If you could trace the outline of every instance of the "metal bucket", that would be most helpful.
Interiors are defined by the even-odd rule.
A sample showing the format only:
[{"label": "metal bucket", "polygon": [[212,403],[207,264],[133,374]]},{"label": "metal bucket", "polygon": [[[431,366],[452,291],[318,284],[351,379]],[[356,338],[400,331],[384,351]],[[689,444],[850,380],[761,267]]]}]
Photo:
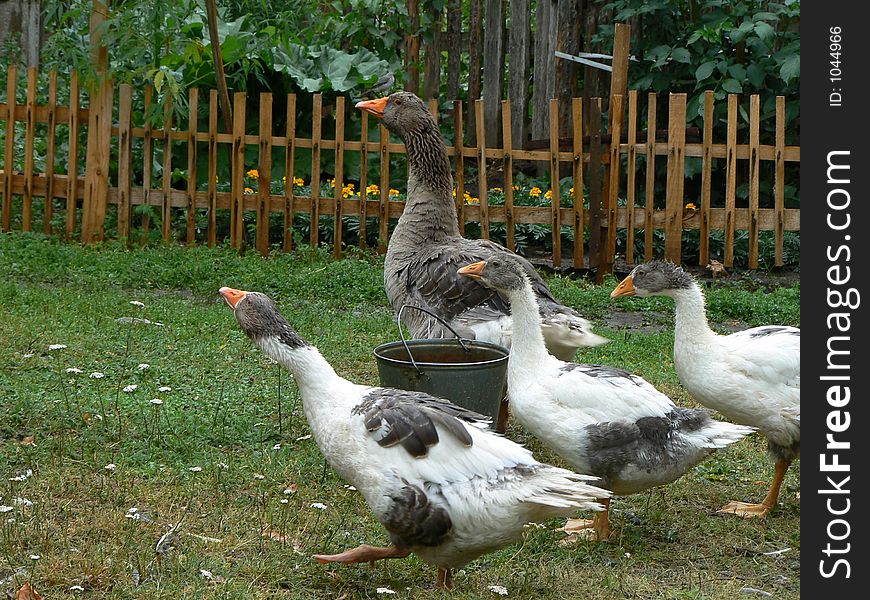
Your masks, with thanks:
[{"label": "metal bucket", "polygon": [[[497,344],[460,338],[419,339],[405,340],[402,334],[402,340],[383,344],[374,349],[381,386],[413,391],[421,391],[437,397],[445,398],[460,406],[491,417],[496,430],[503,432],[506,427],[506,414],[503,402],[505,398],[509,350]],[[402,308],[417,308],[410,306]]]}]

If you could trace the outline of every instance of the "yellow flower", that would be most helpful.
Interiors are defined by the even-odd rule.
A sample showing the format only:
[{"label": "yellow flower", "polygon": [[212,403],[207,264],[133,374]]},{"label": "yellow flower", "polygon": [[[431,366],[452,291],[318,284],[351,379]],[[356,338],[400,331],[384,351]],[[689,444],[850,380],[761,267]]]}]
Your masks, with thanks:
[{"label": "yellow flower", "polygon": [[455,198],[456,196],[456,189],[454,188],[452,192],[453,197]]},{"label": "yellow flower", "polygon": [[298,178],[294,178],[294,182],[295,186],[304,186],[304,181],[302,178],[296,177]]},{"label": "yellow flower", "polygon": [[258,170],[254,169],[250,169],[252,170],[247,171],[246,175],[254,179],[258,179],[259,175]]},{"label": "yellow flower", "polygon": [[245,187],[244,189],[244,193],[247,194],[253,194],[254,192],[254,190],[253,189],[249,187]]},{"label": "yellow flower", "polygon": [[537,197],[541,195],[542,191],[539,187],[535,186],[536,187],[532,187],[528,194],[533,197]]},{"label": "yellow flower", "polygon": [[574,192],[574,188],[573,186],[569,189],[569,193],[573,194]]},{"label": "yellow flower", "polygon": [[502,188],[498,187],[495,187],[490,189],[491,192],[500,193],[503,191]]},{"label": "yellow flower", "polygon": [[354,186],[353,184],[349,184],[345,186],[344,186],[342,190],[343,196],[345,198],[347,198],[354,195],[354,194],[353,190]]},{"label": "yellow flower", "polygon": [[392,189],[389,190],[389,195],[392,196],[397,196],[400,194],[399,190],[390,188]]},{"label": "yellow flower", "polygon": [[552,190],[547,190],[547,191],[545,194],[545,198],[547,199],[551,199],[552,197]]},{"label": "yellow flower", "polygon": [[479,198],[475,197],[471,197],[467,195],[466,196],[466,204],[471,205],[476,205],[480,203],[480,202]]},{"label": "yellow flower", "polygon": [[512,188],[514,191],[518,191],[520,188],[520,186],[518,185],[513,185]]},{"label": "yellow flower", "polygon": [[329,182],[330,186],[334,188],[335,186],[336,181],[335,178],[332,178]]},{"label": "yellow flower", "polygon": [[687,203],[685,206],[686,210],[687,209],[693,210],[697,208],[695,204],[693,203]]},{"label": "yellow flower", "polygon": [[379,193],[379,187],[375,184],[370,184],[366,189],[366,193],[369,195],[375,195]]},{"label": "yellow flower", "polygon": [[218,183],[219,182],[219,178],[216,174],[215,179],[215,183]]},{"label": "yellow flower", "polygon": [[354,190],[355,188],[355,184],[351,182],[352,183],[347,183],[344,187],[345,189]]}]

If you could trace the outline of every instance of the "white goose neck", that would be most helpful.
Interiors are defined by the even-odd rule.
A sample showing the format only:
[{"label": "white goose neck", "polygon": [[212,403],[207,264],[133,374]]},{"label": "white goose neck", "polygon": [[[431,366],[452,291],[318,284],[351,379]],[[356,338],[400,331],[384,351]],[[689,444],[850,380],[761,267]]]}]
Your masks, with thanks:
[{"label": "white goose neck", "polygon": [[314,346],[291,347],[283,343],[276,337],[268,337],[259,340],[258,344],[264,353],[284,367],[294,376],[304,403],[310,399],[320,397],[319,392],[332,386],[338,381],[344,381]]},{"label": "white goose neck", "polygon": [[697,283],[693,283],[691,287],[687,289],[671,290],[669,294],[675,301],[676,306],[675,327],[675,339],[684,338],[703,338],[717,335],[710,329],[707,319],[705,305],[705,297],[703,291]]},{"label": "white goose neck", "polygon": [[510,355],[509,361],[531,366],[538,365],[549,358],[541,326],[542,322],[536,298],[530,286],[526,285],[522,289],[511,291],[507,294],[511,304],[512,328]]}]

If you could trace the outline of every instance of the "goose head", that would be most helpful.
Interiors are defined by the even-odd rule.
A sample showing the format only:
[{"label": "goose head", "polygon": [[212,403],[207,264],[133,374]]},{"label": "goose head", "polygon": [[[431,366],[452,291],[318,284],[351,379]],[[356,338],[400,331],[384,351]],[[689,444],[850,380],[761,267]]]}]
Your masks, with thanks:
[{"label": "goose head", "polygon": [[223,286],[219,291],[227,303],[233,310],[236,318],[241,328],[249,338],[256,342],[272,338],[279,340],[282,344],[291,348],[297,348],[309,345],[292,328],[278,310],[276,305],[272,299],[263,293],[239,290]]},{"label": "goose head", "polygon": [[670,262],[657,260],[641,264],[634,268],[630,274],[624,279],[617,286],[611,293],[611,298],[626,296],[646,297],[656,295],[670,296],[674,291],[691,289],[695,284],[693,277],[681,268]]},{"label": "goose head", "polygon": [[492,257],[487,260],[479,261],[465,266],[459,269],[457,273],[478,281],[486,287],[508,294],[522,290],[528,285],[528,279],[522,265],[510,255],[505,254]]},{"label": "goose head", "polygon": [[360,101],[355,106],[359,109],[369,113],[381,119],[386,128],[404,140],[407,135],[433,130],[437,130],[434,120],[424,102],[412,92],[400,91],[385,97],[372,100]]}]

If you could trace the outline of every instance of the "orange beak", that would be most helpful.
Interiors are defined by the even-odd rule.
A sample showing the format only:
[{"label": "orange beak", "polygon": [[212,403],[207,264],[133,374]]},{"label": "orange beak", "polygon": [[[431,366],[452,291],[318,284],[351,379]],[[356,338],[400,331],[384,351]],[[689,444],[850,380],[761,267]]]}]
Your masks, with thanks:
[{"label": "orange beak", "polygon": [[474,263],[467,265],[461,268],[457,271],[459,274],[464,275],[472,279],[478,280],[480,279],[486,264],[486,261],[479,261]]},{"label": "orange beak", "polygon": [[622,280],[610,294],[611,298],[615,298],[625,296],[633,296],[637,294],[633,284],[633,279],[631,275]]},{"label": "orange beak", "polygon": [[383,117],[384,111],[389,97],[384,97],[376,99],[358,102],[355,106],[359,109],[369,113],[378,117]]},{"label": "orange beak", "polygon": [[231,308],[235,309],[239,301],[246,296],[248,292],[226,287],[222,287],[219,291]]}]

